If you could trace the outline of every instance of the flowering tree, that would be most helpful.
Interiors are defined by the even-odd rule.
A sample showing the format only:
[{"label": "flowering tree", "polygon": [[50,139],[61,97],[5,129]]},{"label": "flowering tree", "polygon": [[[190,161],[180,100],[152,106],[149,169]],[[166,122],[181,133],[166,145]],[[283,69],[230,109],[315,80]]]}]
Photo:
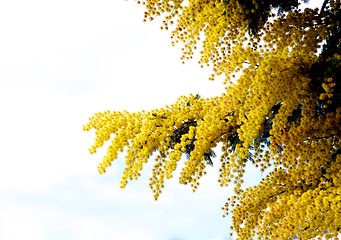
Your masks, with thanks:
[{"label": "flowering tree", "polygon": [[[182,96],[173,104],[152,111],[128,112],[109,111],[93,114],[84,130],[96,129],[96,139],[89,153],[93,153],[107,141],[111,141],[106,154],[97,169],[103,174],[122,151],[127,154],[121,183],[123,189],[130,180],[138,179],[145,162],[155,160],[150,185],[156,200],[163,189],[165,180],[171,178],[183,153],[187,156],[179,178],[180,184],[190,184],[194,190],[199,186],[199,180],[205,173],[205,168],[210,165],[218,166],[220,173],[218,181],[222,187],[234,183],[235,195],[229,197],[223,209],[226,215],[232,213],[233,230],[240,239],[250,239],[254,236],[264,239],[285,239],[295,235],[303,240],[317,236],[336,237],[341,230],[341,102],[340,1],[326,0],[321,4],[321,9],[309,9],[299,10],[300,1],[256,0],[140,0],[146,9],[144,20],[149,21],[160,15],[164,19],[162,29],[172,28],[172,44],[183,44],[182,60],[191,59],[200,42],[202,48],[199,65],[212,65],[212,80],[219,75],[225,76],[226,91],[220,96],[202,99],[199,95]],[[242,185],[247,162],[268,173],[258,185],[244,189]],[[220,143],[222,150],[220,161],[215,160],[214,149]]]}]

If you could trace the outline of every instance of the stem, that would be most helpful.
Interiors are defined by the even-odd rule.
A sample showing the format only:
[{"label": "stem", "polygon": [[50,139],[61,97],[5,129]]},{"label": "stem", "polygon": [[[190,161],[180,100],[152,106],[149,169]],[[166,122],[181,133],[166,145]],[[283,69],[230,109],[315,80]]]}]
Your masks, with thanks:
[{"label": "stem", "polygon": [[320,14],[325,11],[323,10],[325,9],[327,4],[329,0],[324,0],[324,1],[321,8],[320,13]]}]

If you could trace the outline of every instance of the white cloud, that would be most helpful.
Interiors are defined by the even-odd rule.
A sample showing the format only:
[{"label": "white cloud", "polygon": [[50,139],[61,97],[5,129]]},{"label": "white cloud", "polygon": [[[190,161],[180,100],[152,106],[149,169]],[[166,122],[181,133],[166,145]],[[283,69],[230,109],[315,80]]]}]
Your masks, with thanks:
[{"label": "white cloud", "polygon": [[[72,202],[60,203],[57,205],[53,202],[43,201],[38,199],[24,202],[20,201],[16,201],[12,199],[10,203],[2,203],[0,208],[2,213],[0,220],[0,234],[2,240],[31,239],[41,240],[46,239],[102,239],[125,239],[129,240],[138,239],[158,239],[156,234],[148,233],[134,221],[126,218],[121,213],[120,217],[112,217],[108,214],[92,214],[85,211],[81,212],[73,211],[61,204],[69,204]],[[108,209],[109,214],[116,214]],[[77,210],[77,204],[73,207]],[[133,215],[128,213],[128,216]]]},{"label": "white cloud", "polygon": [[[0,200],[0,209],[1,213],[0,222],[0,236],[5,240],[20,239],[24,237],[28,239],[114,239],[133,239],[139,235],[139,239],[169,239],[173,237],[181,237],[185,239],[210,239],[211,235],[223,234],[228,223],[224,220],[216,217],[221,199],[216,190],[204,188],[201,194],[193,194],[188,191],[184,191],[172,180],[170,186],[173,190],[164,192],[165,197],[156,202],[152,200],[151,192],[143,186],[146,182],[146,176],[137,183],[133,183],[124,190],[120,190],[114,182],[118,180],[116,175],[110,176],[83,175],[69,179],[57,184],[51,184],[44,189],[34,193],[16,192],[8,194]],[[206,194],[204,201],[200,198]]]}]

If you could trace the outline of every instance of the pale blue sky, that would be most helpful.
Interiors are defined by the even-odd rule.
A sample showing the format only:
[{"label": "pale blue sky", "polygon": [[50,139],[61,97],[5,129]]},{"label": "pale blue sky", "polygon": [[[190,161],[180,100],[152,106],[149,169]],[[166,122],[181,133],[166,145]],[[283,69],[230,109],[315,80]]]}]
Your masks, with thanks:
[{"label": "pale blue sky", "polygon": [[[87,150],[94,138],[93,133],[82,132],[82,126],[94,112],[106,110],[136,110],[156,108],[175,101],[178,96],[191,93],[212,96],[220,94],[223,89],[220,81],[208,82],[209,71],[200,69],[195,61],[181,65],[180,50],[171,46],[168,32],[160,32],[158,23],[142,23],[144,9],[133,1],[113,0],[68,0],[50,1],[38,0],[26,1],[12,0],[0,2],[0,104],[1,110],[0,133],[0,240],[90,239],[147,240],[215,240],[228,239],[228,220],[222,218],[221,208],[231,191],[217,186],[217,166],[210,168],[197,193],[193,194],[188,187],[179,185],[176,179],[169,181],[159,201],[155,202],[146,180],[150,177],[148,165],[140,181],[131,183],[124,191],[119,188],[120,172],[122,168],[123,156],[119,158],[106,175],[98,175],[96,166],[101,159],[101,153],[90,157]],[[260,175],[253,172],[247,179],[247,185],[258,180]]]},{"label": "pale blue sky", "polygon": [[123,156],[105,175],[98,175],[96,166],[101,159],[101,155],[90,156],[87,151],[94,138],[93,133],[82,132],[82,126],[94,112],[106,110],[135,110],[156,108],[172,102],[180,95],[199,92],[204,96],[214,96],[222,91],[221,83],[208,81],[209,72],[199,68],[195,62],[182,65],[180,59],[180,51],[171,47],[169,33],[160,31],[158,24],[147,24],[142,22],[144,9],[133,2],[120,0],[82,1],[75,0],[61,1],[13,1],[1,1],[0,8],[0,104],[1,108],[0,129],[1,159],[0,178],[0,240],[45,239],[125,239],[129,240],[138,239],[154,240],[169,239],[219,239],[227,235],[228,222],[221,217],[221,208],[227,196],[227,189],[220,189],[216,183],[217,174],[210,174],[202,188],[194,195],[188,187],[178,185],[176,179],[170,181],[159,201],[155,202],[146,180],[149,176],[147,167],[141,180],[133,183],[123,190],[118,187]]}]

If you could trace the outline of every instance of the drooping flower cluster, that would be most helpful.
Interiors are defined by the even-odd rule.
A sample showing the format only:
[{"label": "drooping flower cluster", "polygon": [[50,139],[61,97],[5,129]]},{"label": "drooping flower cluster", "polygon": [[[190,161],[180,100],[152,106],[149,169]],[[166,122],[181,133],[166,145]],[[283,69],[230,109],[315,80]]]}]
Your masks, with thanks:
[{"label": "drooping flower cluster", "polygon": [[[226,92],[220,96],[211,98],[202,98],[197,95],[182,96],[176,102],[161,109],[131,113],[111,111],[94,114],[83,130],[96,129],[95,144],[89,149],[92,154],[107,141],[112,140],[107,152],[98,168],[100,173],[104,173],[121,151],[126,153],[126,167],[123,172],[121,187],[125,187],[128,182],[139,177],[146,161],[155,161],[150,185],[156,200],[164,187],[164,181],[172,177],[183,154],[188,156],[180,175],[180,183],[191,185],[195,191],[208,165],[216,164],[213,150],[220,142],[224,153],[220,157],[220,169],[219,182],[223,187],[232,182],[235,186],[235,196],[228,200],[223,209],[226,214],[232,213],[233,229],[240,239],[249,239],[256,235],[265,239],[286,239],[294,235],[306,239],[318,236],[335,237],[341,230],[341,96],[340,1],[328,1],[321,11],[307,8],[303,11],[294,10],[275,18],[270,9],[262,5],[263,1],[247,1],[229,0],[215,1],[207,0],[191,1],[147,0],[139,3],[146,5],[145,20],[151,20],[160,15],[164,17],[163,29],[175,24],[172,34],[173,43],[183,43],[183,60],[191,58],[202,40],[202,47],[200,64],[211,64],[213,68],[212,78],[223,73],[226,77]],[[249,162],[269,173],[258,185],[246,189],[242,188],[245,166]],[[238,73],[240,77],[234,82],[229,81]],[[255,27],[255,18],[260,20]]]}]

